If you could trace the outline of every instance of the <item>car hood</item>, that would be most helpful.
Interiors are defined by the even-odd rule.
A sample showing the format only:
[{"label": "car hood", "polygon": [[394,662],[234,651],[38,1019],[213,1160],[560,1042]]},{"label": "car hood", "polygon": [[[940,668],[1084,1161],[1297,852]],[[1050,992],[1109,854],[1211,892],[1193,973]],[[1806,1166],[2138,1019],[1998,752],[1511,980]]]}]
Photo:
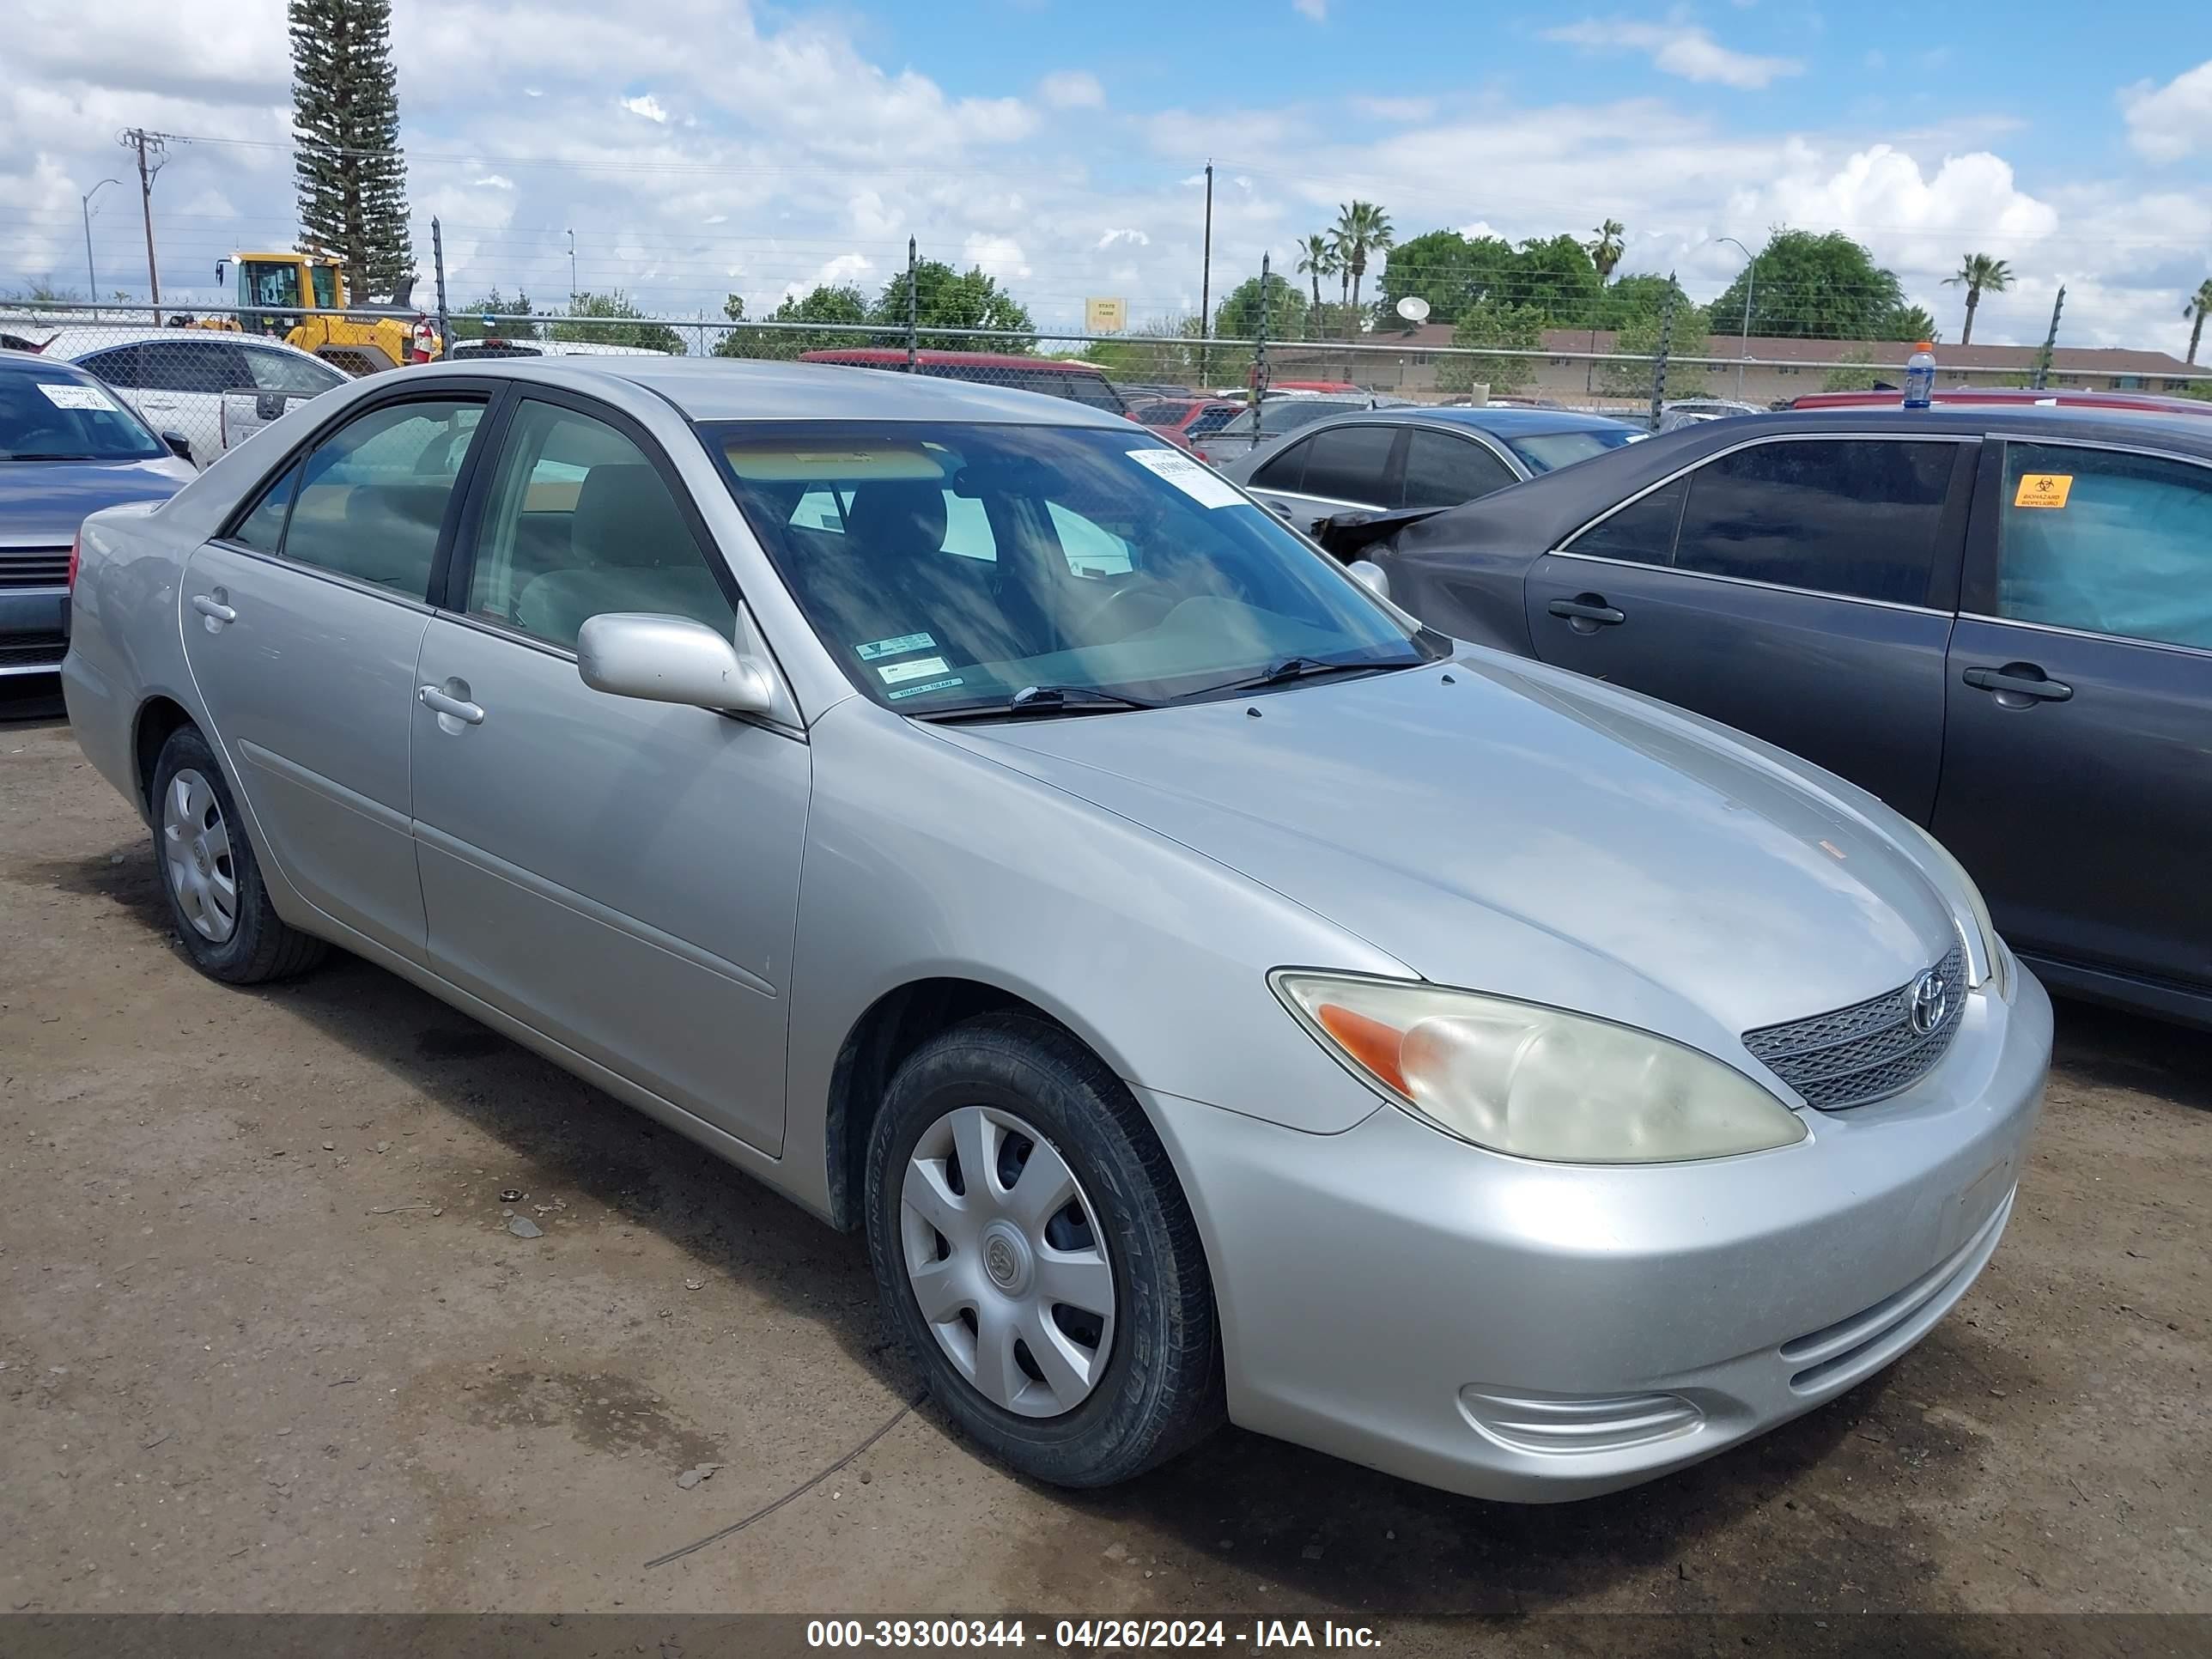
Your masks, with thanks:
[{"label": "car hood", "polygon": [[935,728],[945,737],[1191,848],[1356,934],[1430,980],[1598,1013],[1728,1054],[1745,1030],[1832,1010],[1895,989],[1950,951],[1959,927],[1900,819],[1888,827],[1825,786],[1823,774],[1761,755],[1662,707],[1578,677],[1463,647],[1458,660],[1388,674],[1288,688],[1268,695],[1119,715]]},{"label": "car hood", "polygon": [[100,508],[135,501],[159,501],[174,494],[197,475],[190,463],[166,455],[138,460],[0,462],[0,546],[54,547],[69,545],[84,518]]}]

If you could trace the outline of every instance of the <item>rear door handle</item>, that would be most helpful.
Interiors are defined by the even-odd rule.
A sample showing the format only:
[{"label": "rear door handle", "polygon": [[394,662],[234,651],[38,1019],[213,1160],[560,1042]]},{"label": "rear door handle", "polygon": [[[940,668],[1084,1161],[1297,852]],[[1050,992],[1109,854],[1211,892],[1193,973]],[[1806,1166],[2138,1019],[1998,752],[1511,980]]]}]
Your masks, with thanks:
[{"label": "rear door handle", "polygon": [[209,595],[195,595],[191,601],[194,609],[201,615],[219,624],[235,622],[237,613],[233,607]]},{"label": "rear door handle", "polygon": [[1271,500],[1267,502],[1269,510],[1285,521],[1292,520],[1294,516],[1291,508],[1281,502]]},{"label": "rear door handle", "polygon": [[1617,608],[1604,604],[1600,595],[1584,595],[1576,599],[1553,599],[1547,607],[1551,616],[1598,626],[1619,625],[1626,621],[1625,613]]},{"label": "rear door handle", "polygon": [[2071,698],[2074,689],[2069,684],[2047,678],[2033,665],[2014,663],[2000,669],[1974,665],[1965,670],[1962,678],[1967,686],[2005,696],[2010,696],[2038,701],[2063,702]]},{"label": "rear door handle", "polygon": [[436,685],[425,684],[418,687],[418,700],[437,714],[454,719],[471,726],[483,723],[485,716],[484,709],[477,703],[448,695]]}]

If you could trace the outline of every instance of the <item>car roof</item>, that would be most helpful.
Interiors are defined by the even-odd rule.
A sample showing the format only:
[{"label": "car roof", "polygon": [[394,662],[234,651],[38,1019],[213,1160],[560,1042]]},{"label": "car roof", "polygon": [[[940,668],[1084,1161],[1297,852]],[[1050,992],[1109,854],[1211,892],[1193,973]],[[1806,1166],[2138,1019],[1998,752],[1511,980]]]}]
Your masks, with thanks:
[{"label": "car roof", "polygon": [[1411,422],[1473,428],[1503,437],[1628,427],[1628,423],[1607,416],[1567,410],[1497,405],[1444,407],[1394,404],[1337,417],[1327,424],[1370,422],[1401,423]]},{"label": "car roof", "polygon": [[71,359],[114,346],[154,343],[177,343],[223,342],[279,351],[319,362],[323,361],[278,337],[239,331],[166,327],[118,329],[104,324],[73,323],[60,325],[45,343],[49,354],[58,349]]},{"label": "car roof", "polygon": [[0,372],[25,372],[40,368],[61,371],[70,375],[96,382],[98,378],[66,358],[51,357],[40,354],[0,348]]},{"label": "car roof", "polygon": [[1087,425],[1121,429],[1133,435],[1146,429],[1117,413],[1067,399],[991,384],[830,363],[650,356],[483,358],[410,367],[400,372],[427,380],[449,376],[516,378],[588,392],[616,380],[655,393],[693,421],[866,420]]}]

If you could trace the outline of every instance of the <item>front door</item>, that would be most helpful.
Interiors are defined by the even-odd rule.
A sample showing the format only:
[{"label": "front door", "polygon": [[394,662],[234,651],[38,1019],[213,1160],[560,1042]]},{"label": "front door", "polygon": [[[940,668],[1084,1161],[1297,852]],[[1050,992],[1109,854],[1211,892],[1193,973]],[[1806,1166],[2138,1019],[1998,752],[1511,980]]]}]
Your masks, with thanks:
[{"label": "front door", "polygon": [[2091,969],[2112,969],[2212,988],[2212,885],[2204,871],[2212,832],[2212,468],[2199,461],[2084,444],[2008,441],[1987,460],[1960,619],[1949,651],[1943,780],[1933,828],[1981,885],[2000,931],[2017,949]]},{"label": "front door", "polygon": [[1752,733],[1853,781],[1923,824],[1934,806],[1942,742],[1944,659],[1972,482],[1974,444],[1948,440],[1776,437],[1727,451],[1595,523],[1533,566],[1523,586],[1531,639],[1541,659],[1633,688]]},{"label": "front door", "polygon": [[222,536],[195,550],[186,563],[179,598],[185,655],[222,747],[271,861],[310,903],[380,944],[421,961],[426,929],[408,819],[410,746],[416,659],[428,623],[430,575],[483,402],[447,396],[379,404],[337,429],[270,483]]},{"label": "front door", "polygon": [[811,776],[809,750],[799,732],[705,710],[605,696],[580,679],[574,647],[583,622],[607,611],[685,616],[731,637],[737,624],[729,587],[677,476],[647,434],[610,410],[532,397],[517,402],[489,473],[481,519],[447,585],[447,608],[428,624],[413,693],[415,823],[433,967],[450,980],[582,1054],[772,1155],[781,1148],[787,1017],[799,873]]}]

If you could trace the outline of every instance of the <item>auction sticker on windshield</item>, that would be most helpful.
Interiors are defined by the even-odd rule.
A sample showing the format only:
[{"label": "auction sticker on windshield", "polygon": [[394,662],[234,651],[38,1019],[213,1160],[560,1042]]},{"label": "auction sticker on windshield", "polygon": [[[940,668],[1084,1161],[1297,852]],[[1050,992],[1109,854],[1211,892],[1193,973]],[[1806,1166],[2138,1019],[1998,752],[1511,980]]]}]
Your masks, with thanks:
[{"label": "auction sticker on windshield", "polygon": [[1202,506],[1211,508],[1246,504],[1244,497],[1222,478],[1192,457],[1170,448],[1142,448],[1128,452],[1129,459],[1178,488]]},{"label": "auction sticker on windshield", "polygon": [[878,665],[877,672],[886,684],[898,684],[921,678],[943,676],[948,672],[949,665],[943,656],[933,656],[894,664]]},{"label": "auction sticker on windshield", "polygon": [[933,647],[936,642],[928,632],[918,632],[894,638],[858,644],[855,648],[862,660],[871,661],[885,657],[900,655],[914,651]]},{"label": "auction sticker on windshield", "polygon": [[64,409],[94,410],[115,410],[118,405],[99,388],[78,384],[37,381],[38,389],[54,406]]}]

